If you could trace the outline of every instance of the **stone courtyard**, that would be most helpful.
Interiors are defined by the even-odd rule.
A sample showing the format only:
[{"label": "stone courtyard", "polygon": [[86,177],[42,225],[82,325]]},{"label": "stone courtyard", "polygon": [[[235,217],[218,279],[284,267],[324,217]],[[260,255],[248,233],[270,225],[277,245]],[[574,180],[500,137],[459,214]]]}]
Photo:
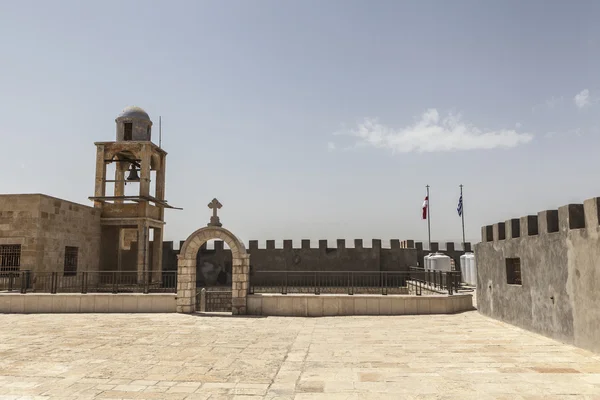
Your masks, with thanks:
[{"label": "stone courtyard", "polygon": [[138,314],[62,314],[0,315],[0,399],[267,399],[600,399],[600,356],[480,315],[473,311],[452,315],[429,315],[374,317],[289,318],[281,317],[240,317],[228,315]]}]

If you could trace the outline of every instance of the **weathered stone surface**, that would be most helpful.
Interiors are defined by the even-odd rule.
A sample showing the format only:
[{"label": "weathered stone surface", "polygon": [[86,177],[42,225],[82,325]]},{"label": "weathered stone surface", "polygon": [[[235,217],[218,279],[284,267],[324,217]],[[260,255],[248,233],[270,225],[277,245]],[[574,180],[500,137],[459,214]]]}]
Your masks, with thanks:
[{"label": "weathered stone surface", "polygon": [[[594,399],[600,395],[600,369],[598,357],[593,354],[482,316],[475,311],[455,315],[304,318],[279,317],[259,318],[205,317],[176,314],[130,315],[121,314],[55,315],[0,315],[0,325],[11,328],[1,330],[0,398],[65,399],[238,399],[385,399],[557,399],[561,398]],[[31,343],[36,343],[35,356],[22,351],[24,337]],[[236,311],[245,312],[243,306]]]},{"label": "weathered stone surface", "polygon": [[[511,220],[510,235],[503,236],[505,223],[494,224],[494,241],[478,243],[475,249],[477,272],[477,297],[478,309],[483,314],[556,339],[593,351],[600,352],[600,300],[598,294],[598,277],[600,254],[600,228],[598,224],[599,198],[587,199],[583,204],[571,204],[560,207],[556,210],[546,210],[534,215]],[[514,268],[519,279],[510,279],[508,274]],[[518,227],[519,235],[514,234]]]},{"label": "weathered stone surface", "polygon": [[[178,279],[186,283],[191,282],[196,283],[196,268],[192,267],[191,261],[196,265],[197,254],[201,244],[208,240],[217,238],[225,240],[230,248],[233,257],[232,264],[232,292],[231,290],[233,308],[232,312],[237,315],[246,312],[246,299],[248,276],[249,270],[247,266],[249,261],[245,248],[239,239],[227,230],[222,228],[218,225],[210,225],[206,228],[202,228],[194,232],[185,242],[181,248],[184,257],[179,257],[178,262]],[[189,288],[178,284],[178,298],[187,299],[182,301],[189,302],[189,304],[194,304],[196,293]],[[216,217],[216,209],[220,208],[215,204],[216,199],[211,203],[214,207],[215,213],[212,217]],[[185,308],[178,308],[178,312],[184,312]],[[222,248],[220,244],[219,248],[222,253]],[[242,272],[245,265],[246,271]]]},{"label": "weathered stone surface", "polygon": [[100,224],[100,211],[94,208],[40,194],[21,194],[17,195],[0,195],[0,245],[21,244],[20,270],[29,270],[40,273],[59,271],[64,271],[65,246],[77,247],[77,271],[95,271],[99,270],[101,229]]}]

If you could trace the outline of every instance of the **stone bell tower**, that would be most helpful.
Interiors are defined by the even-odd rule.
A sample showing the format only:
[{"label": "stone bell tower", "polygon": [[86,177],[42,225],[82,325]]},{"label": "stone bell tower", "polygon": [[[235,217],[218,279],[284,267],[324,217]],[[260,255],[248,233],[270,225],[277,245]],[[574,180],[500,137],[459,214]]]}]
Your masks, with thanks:
[{"label": "stone bell tower", "polygon": [[[101,221],[102,229],[100,269],[104,271],[122,271],[137,272],[138,281],[151,282],[161,279],[162,265],[162,248],[165,208],[173,208],[165,201],[166,152],[151,141],[152,122],[148,114],[140,107],[131,106],[125,108],[116,118],[116,141],[108,142],[96,142],[96,168],[94,196],[88,198],[94,201],[94,207],[101,209]],[[131,251],[127,248],[130,241],[138,242],[136,256],[131,257]],[[115,165],[115,177],[107,177],[107,165]],[[149,241],[151,229],[153,236],[153,246],[151,255]],[[151,194],[151,182],[154,178],[155,191]],[[124,194],[127,185],[129,194]]]}]

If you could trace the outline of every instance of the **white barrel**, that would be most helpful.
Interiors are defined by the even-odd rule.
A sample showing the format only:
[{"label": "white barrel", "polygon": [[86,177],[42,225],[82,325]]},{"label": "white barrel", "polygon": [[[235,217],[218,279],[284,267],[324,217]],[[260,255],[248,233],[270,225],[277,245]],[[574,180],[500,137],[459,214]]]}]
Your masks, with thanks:
[{"label": "white barrel", "polygon": [[476,269],[475,264],[475,258],[473,253],[465,253],[464,255],[466,263],[465,269],[466,273],[466,283],[470,285],[475,286],[477,281]]},{"label": "white barrel", "polygon": [[460,256],[460,263],[461,281],[464,283],[468,283],[467,268],[468,268],[467,264],[468,262],[466,258],[466,254],[464,254]]},{"label": "white barrel", "polygon": [[477,284],[477,271],[475,257],[473,253],[471,253],[470,256],[469,271],[469,275],[471,280],[471,284],[474,286],[478,285]]},{"label": "white barrel", "polygon": [[451,261],[450,257],[444,254],[438,253],[432,254],[429,259],[430,269],[436,271],[443,271],[447,272],[451,271]]},{"label": "white barrel", "polygon": [[430,258],[432,254],[428,254],[424,256],[424,266],[423,266],[425,270],[430,270],[430,262],[429,258]]}]

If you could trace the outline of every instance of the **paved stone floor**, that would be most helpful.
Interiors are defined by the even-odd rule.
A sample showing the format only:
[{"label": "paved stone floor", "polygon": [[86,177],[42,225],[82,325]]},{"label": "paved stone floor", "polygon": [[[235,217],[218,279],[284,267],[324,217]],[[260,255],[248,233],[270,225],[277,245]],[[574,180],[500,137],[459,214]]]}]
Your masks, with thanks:
[{"label": "paved stone floor", "polygon": [[455,315],[376,317],[286,318],[255,318],[166,314],[0,315],[0,399],[296,399],[600,399],[600,356],[525,331],[484,317],[475,311]]}]

